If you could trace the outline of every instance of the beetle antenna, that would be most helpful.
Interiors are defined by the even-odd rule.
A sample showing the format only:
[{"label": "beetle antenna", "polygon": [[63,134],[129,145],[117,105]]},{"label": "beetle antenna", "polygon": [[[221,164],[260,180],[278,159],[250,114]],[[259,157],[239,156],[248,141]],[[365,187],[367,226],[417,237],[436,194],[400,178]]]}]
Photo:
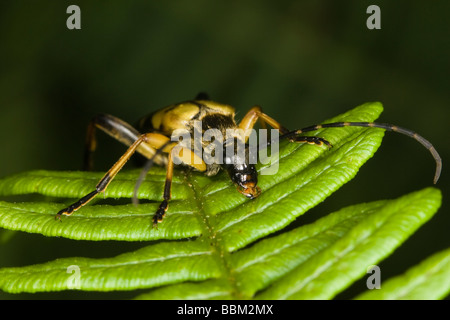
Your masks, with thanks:
[{"label": "beetle antenna", "polygon": [[132,200],[132,202],[136,207],[139,203],[139,200],[137,196],[138,191],[148,172],[150,170],[154,163],[155,158],[160,154],[162,153],[164,148],[168,145],[169,145],[171,141],[167,141],[164,145],[157,149],[155,153],[152,157],[147,160],[139,176],[134,188]]},{"label": "beetle antenna", "polygon": [[430,151],[436,163],[436,167],[434,179],[434,184],[436,184],[440,176],[442,168],[442,160],[436,149],[434,147],[430,142],[420,135],[408,129],[404,128],[398,126],[385,123],[363,122],[336,122],[334,123],[329,123],[317,125],[310,126],[305,128],[288,132],[280,136],[280,138],[293,138],[305,132],[314,131],[324,128],[353,126],[358,127],[371,127],[380,128],[388,131],[397,132],[404,135],[411,137],[417,141]]}]

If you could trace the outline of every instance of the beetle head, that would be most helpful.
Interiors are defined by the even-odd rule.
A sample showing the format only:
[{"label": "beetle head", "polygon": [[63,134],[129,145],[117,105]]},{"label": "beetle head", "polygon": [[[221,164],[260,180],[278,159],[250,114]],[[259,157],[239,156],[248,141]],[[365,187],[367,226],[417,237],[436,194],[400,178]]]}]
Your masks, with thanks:
[{"label": "beetle head", "polygon": [[231,179],[237,186],[240,193],[251,199],[258,197],[261,192],[260,188],[257,186],[257,182],[258,178],[256,169],[254,164],[250,163],[249,158],[249,148],[246,143],[244,147],[244,152],[239,152],[239,148],[235,145],[233,153],[227,155],[227,151],[230,153],[228,148],[224,147],[224,154],[225,154],[223,166],[228,173]]}]

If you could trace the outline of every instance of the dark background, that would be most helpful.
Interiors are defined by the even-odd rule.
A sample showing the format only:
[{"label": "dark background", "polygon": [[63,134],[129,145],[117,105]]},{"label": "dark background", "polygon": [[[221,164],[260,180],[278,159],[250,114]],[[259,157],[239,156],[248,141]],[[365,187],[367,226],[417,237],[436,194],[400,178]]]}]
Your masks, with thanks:
[{"label": "dark background", "polygon": [[[214,100],[233,105],[239,110],[238,119],[255,103],[290,129],[317,123],[368,101],[381,101],[386,108],[379,121],[394,123],[417,131],[433,142],[444,160],[443,173],[437,187],[443,191],[443,204],[438,214],[381,265],[383,279],[399,274],[431,254],[449,246],[448,230],[450,222],[447,197],[450,186],[446,162],[450,155],[448,137],[450,94],[449,85],[450,29],[448,20],[450,2],[445,0],[426,1],[190,1],[152,1],[2,1],[0,7],[0,177],[32,169],[73,170],[81,168],[85,130],[90,117],[99,112],[106,112],[133,123],[141,116],[169,104],[193,98],[200,91],[207,91]],[[355,178],[306,216],[299,218],[301,223],[354,203],[393,198],[432,185],[434,161],[428,152],[412,139],[388,132],[380,149]],[[0,232],[0,267],[39,263],[65,256],[110,256],[145,244],[120,244],[116,242],[86,243],[19,233]],[[96,155],[97,170],[106,170],[124,150],[120,144],[106,137],[100,137],[99,151]],[[81,7],[81,30],[68,30],[66,9],[71,3]],[[373,3],[381,8],[381,30],[368,30],[366,8]],[[365,287],[362,282],[351,287],[357,293]],[[79,297],[95,297],[83,292]],[[32,298],[37,296],[23,295],[18,297]],[[12,297],[1,293],[0,298]]]}]

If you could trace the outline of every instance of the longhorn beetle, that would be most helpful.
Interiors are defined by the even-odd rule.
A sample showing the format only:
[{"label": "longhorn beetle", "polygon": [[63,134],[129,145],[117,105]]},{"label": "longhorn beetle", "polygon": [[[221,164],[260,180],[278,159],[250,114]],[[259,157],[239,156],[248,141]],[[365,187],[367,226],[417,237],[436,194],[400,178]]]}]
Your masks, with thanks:
[{"label": "longhorn beetle", "polygon": [[[155,163],[167,167],[165,184],[163,194],[163,199],[153,218],[153,226],[157,227],[158,223],[162,221],[168,208],[168,203],[171,197],[171,187],[174,165],[173,151],[179,143],[171,141],[171,134],[178,129],[183,129],[194,135],[194,121],[198,120],[202,121],[202,131],[212,128],[218,129],[225,138],[227,129],[241,129],[246,132],[254,127],[255,123],[259,120],[263,126],[268,125],[279,131],[281,138],[286,138],[293,142],[332,146],[327,140],[314,136],[302,136],[303,133],[325,128],[354,126],[379,128],[400,133],[413,138],[430,151],[436,162],[436,169],[434,179],[434,184],[438,181],[442,166],[442,161],[437,151],[429,141],[411,130],[390,124],[369,122],[339,122],[314,125],[297,130],[290,131],[284,127],[273,118],[263,112],[259,106],[252,107],[245,115],[238,125],[235,120],[235,111],[233,107],[212,101],[204,94],[199,94],[196,99],[168,106],[141,119],[135,128],[129,124],[113,116],[105,114],[98,114],[91,120],[87,131],[85,155],[85,169],[92,169],[92,155],[96,148],[96,129],[100,129],[127,146],[127,150],[98,183],[94,190],[66,208],[58,212],[55,218],[61,219],[61,215],[70,215],[85,205],[101,192],[105,191],[107,187],[131,156],[136,152],[149,159],[149,164]],[[261,191],[257,184],[257,172],[254,164],[249,162],[248,156],[242,157],[236,152],[226,157],[222,164],[207,164],[189,149],[184,149],[179,154],[181,158],[181,162],[199,171],[211,176],[216,174],[221,168],[227,171],[231,179],[240,193],[251,199],[258,197]],[[236,134],[230,139],[240,141],[248,149],[248,135]],[[207,143],[202,142],[202,148],[207,147]],[[222,145],[225,155],[226,142]],[[142,176],[138,181],[137,187],[142,180]]]}]

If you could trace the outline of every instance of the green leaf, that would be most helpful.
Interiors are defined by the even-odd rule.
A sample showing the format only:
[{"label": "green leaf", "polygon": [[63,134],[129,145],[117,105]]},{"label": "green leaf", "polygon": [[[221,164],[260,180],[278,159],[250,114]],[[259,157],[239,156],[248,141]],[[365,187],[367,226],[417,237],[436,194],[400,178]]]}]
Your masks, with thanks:
[{"label": "green leaf", "polygon": [[376,290],[374,289],[366,292],[356,297],[356,299],[387,300],[417,300],[440,299],[446,297],[450,292],[450,249],[446,249],[429,257],[418,265],[411,268],[404,274],[387,280],[381,284],[381,288]]},{"label": "green leaf", "polygon": [[[331,214],[311,224],[286,232],[280,230],[321,202],[355,176],[360,167],[374,154],[381,142],[383,129],[347,127],[324,129],[315,134],[333,143],[333,149],[287,142],[280,144],[278,173],[274,175],[260,175],[259,184],[263,192],[257,199],[249,200],[238,193],[228,177],[223,173],[211,178],[195,172],[176,170],[171,203],[164,222],[156,229],[151,228],[151,218],[162,199],[165,171],[161,168],[153,168],[139,190],[140,205],[117,203],[118,198],[131,199],[139,169],[119,173],[107,189],[103,200],[83,208],[61,222],[54,220],[56,212],[92,190],[103,173],[36,171],[23,173],[0,180],[0,195],[7,196],[38,194],[50,197],[50,201],[30,202],[0,202],[0,227],[9,229],[80,240],[103,240],[140,241],[161,240],[136,251],[109,258],[65,258],[38,265],[0,269],[0,289],[9,292],[61,291],[71,288],[67,268],[75,264],[80,270],[80,289],[90,291],[152,289],[138,297],[147,299],[193,299],[256,298],[261,299],[308,298],[332,298],[365,273],[368,265],[375,264],[387,256],[435,213],[440,205],[441,197],[439,190],[430,188],[393,200],[356,205]],[[379,102],[363,105],[328,121],[374,121],[383,110]],[[268,167],[261,165],[257,168],[261,172]]]},{"label": "green leaf", "polygon": [[18,292],[57,291],[69,289],[74,285],[70,280],[72,275],[68,271],[69,266],[77,266],[80,270],[80,289],[88,291],[98,291],[127,290],[157,286],[182,281],[197,281],[220,276],[220,268],[207,243],[200,241],[191,241],[189,242],[165,243],[148,246],[134,252],[127,253],[111,258],[101,259],[79,258],[71,258],[59,259],[48,263],[19,268],[6,268],[0,270],[1,279],[0,286],[5,291],[14,293]]},{"label": "green leaf", "polygon": [[[410,194],[393,201],[383,201],[349,207],[328,216],[320,220],[315,224],[327,227],[323,229],[319,229],[313,237],[306,237],[305,242],[318,242],[323,249],[313,248],[313,255],[307,256],[308,259],[290,272],[270,288],[260,294],[256,298],[265,299],[329,299],[366,273],[368,267],[377,263],[387,256],[410,236],[415,230],[432,216],[440,203],[441,195],[438,190],[431,188]],[[319,237],[320,241],[316,240],[315,236]],[[311,244],[305,246],[311,248]],[[304,246],[300,250],[305,250]]]}]

